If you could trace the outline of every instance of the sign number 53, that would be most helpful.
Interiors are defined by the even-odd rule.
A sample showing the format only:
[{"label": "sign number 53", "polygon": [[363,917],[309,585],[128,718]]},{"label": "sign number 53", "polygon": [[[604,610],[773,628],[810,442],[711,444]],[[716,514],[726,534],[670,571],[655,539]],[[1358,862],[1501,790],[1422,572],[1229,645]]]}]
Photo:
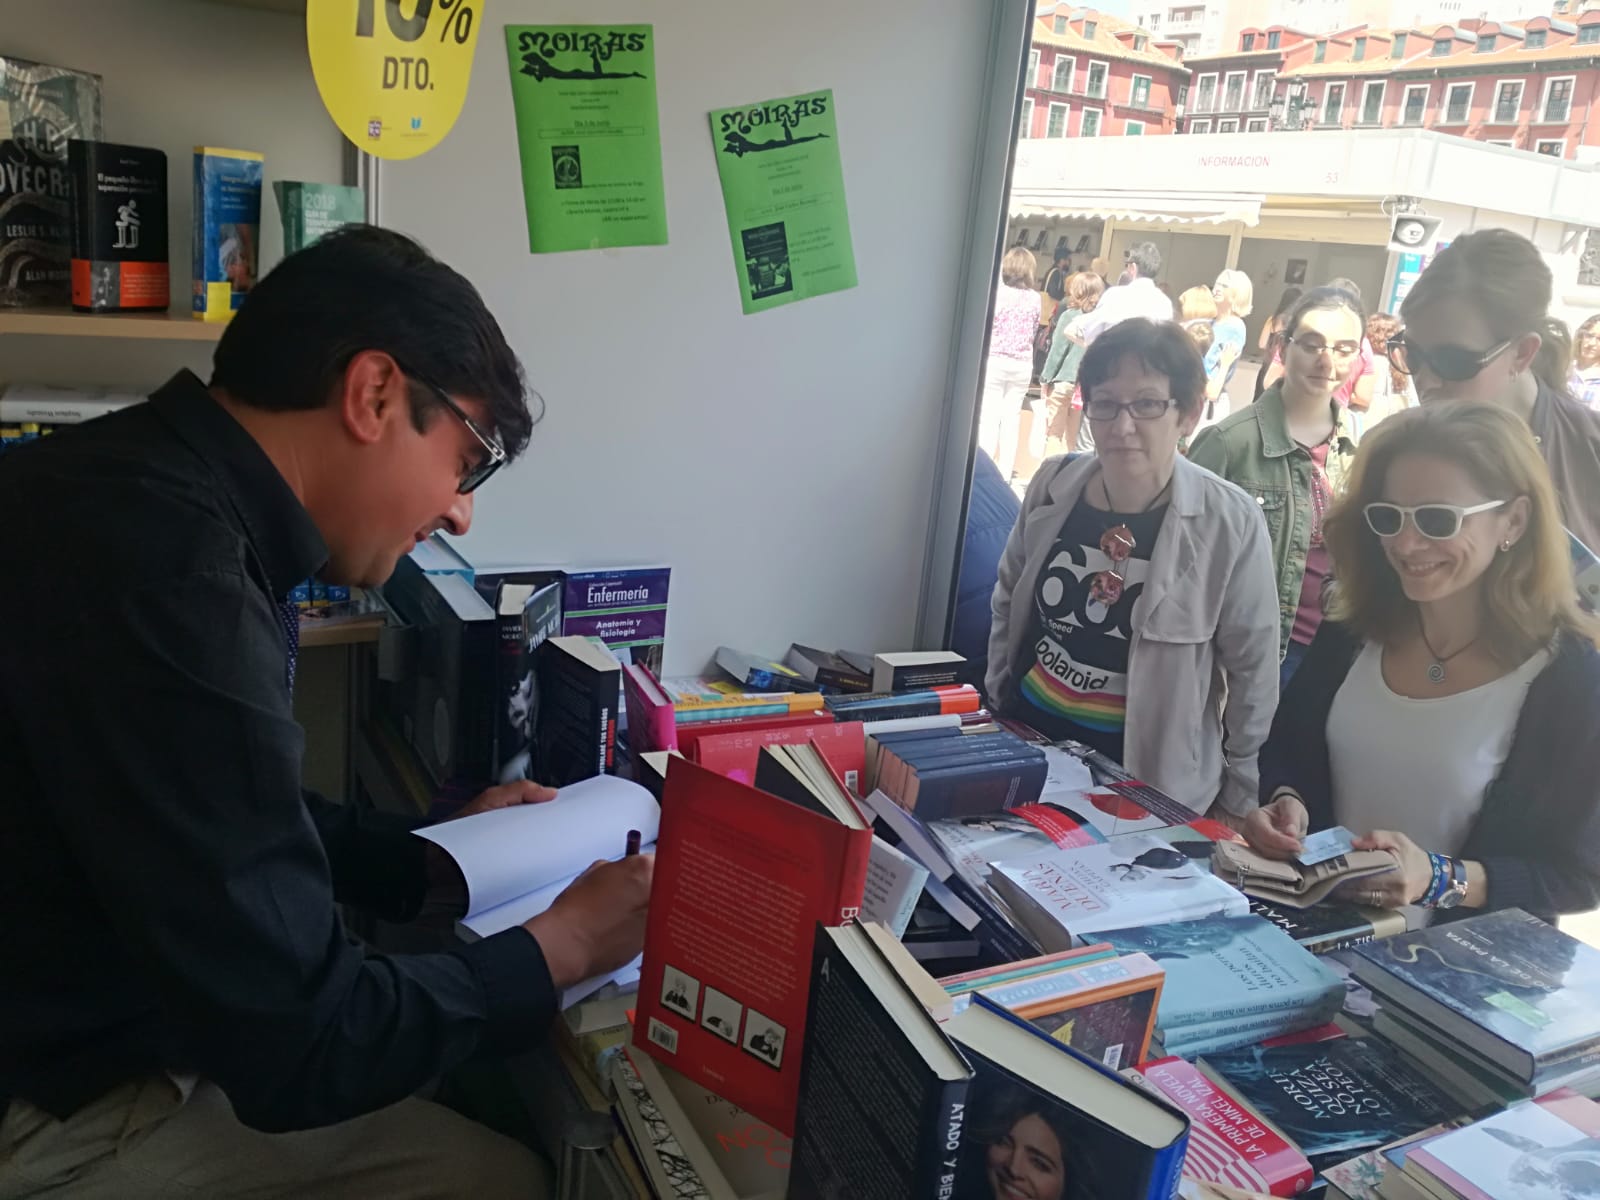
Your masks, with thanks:
[{"label": "sign number 53", "polygon": [[418,156],[437,144],[455,123],[465,99],[484,0],[318,0],[307,5],[307,41],[314,77],[323,102],[342,133],[360,148],[381,158],[402,159]]}]

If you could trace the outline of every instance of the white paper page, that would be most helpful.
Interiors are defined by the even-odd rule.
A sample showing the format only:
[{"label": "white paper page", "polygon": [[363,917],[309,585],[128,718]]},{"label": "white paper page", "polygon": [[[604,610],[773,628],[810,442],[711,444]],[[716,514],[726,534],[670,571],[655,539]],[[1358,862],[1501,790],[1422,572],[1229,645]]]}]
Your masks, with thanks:
[{"label": "white paper page", "polygon": [[1081,793],[1094,790],[1095,784],[1088,766],[1080,759],[1066,750],[1052,746],[1043,747],[1047,763],[1047,775],[1041,799],[1049,802],[1056,793]]},{"label": "white paper page", "polygon": [[[479,938],[483,938],[520,924],[546,911],[561,893],[576,880],[581,871],[564,877],[494,907],[469,916],[459,921],[458,926]],[[654,842],[641,846],[641,853],[649,853],[655,850]],[[609,862],[623,857],[620,851],[606,857]],[[591,864],[586,862],[583,870]]]},{"label": "white paper page", "polygon": [[861,910],[862,919],[878,922],[888,927],[897,939],[902,938],[929,875],[927,868],[874,834]]},{"label": "white paper page", "polygon": [[599,776],[562,788],[555,799],[542,804],[519,805],[419,829],[416,834],[436,844],[454,859],[468,882],[469,918],[560,880],[569,880],[596,860],[618,858],[624,853],[627,830],[638,829],[643,843],[654,843],[659,831],[659,806],[647,790],[636,783],[610,776]]}]

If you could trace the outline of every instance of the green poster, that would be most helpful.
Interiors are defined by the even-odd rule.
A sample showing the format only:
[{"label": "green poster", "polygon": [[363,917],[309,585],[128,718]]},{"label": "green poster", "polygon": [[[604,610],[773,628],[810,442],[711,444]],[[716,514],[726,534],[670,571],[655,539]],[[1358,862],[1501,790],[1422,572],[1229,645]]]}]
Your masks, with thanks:
[{"label": "green poster", "polygon": [[837,135],[833,92],[825,91],[711,112],[711,125],[745,314],[752,313],[805,298],[851,288],[857,284]]},{"label": "green poster", "polygon": [[652,26],[507,26],[506,33],[531,252],[546,252],[667,243],[667,235],[654,62]]}]

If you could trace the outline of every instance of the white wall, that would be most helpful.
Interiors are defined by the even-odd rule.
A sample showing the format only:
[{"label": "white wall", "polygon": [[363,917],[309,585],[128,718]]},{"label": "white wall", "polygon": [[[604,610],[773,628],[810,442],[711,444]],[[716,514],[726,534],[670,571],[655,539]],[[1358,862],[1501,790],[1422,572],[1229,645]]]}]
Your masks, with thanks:
[{"label": "white wall", "polygon": [[[0,53],[91,71],[102,75],[104,130],[106,139],[158,148],[168,156],[170,258],[173,305],[187,311],[190,293],[192,151],[196,144],[218,145],[264,152],[268,192],[272,178],[340,182],[343,140],[320,104],[306,55],[303,19],[188,0],[54,0],[45,3],[0,0]],[[209,347],[75,338],[0,337],[0,383],[22,378],[50,382],[153,386],[181,365],[203,372],[209,367]],[[281,258],[281,228],[275,201],[265,194],[262,209],[262,258],[264,268]]]},{"label": "white wall", "polygon": [[[929,528],[929,506],[967,237],[980,113],[989,70],[992,5],[964,0],[916,0],[892,6],[817,0],[801,9],[771,0],[711,0],[672,6],[617,0],[600,13],[579,0],[494,0],[460,123],[438,149],[412,163],[384,164],[383,221],[417,236],[480,287],[549,407],[526,457],[484,491],[464,551],[477,562],[669,563],[674,569],[666,670],[697,670],[720,642],[778,654],[792,641],[882,649],[911,643]],[[502,25],[597,20],[654,22],[670,245],[532,256],[527,241]],[[706,113],[712,108],[832,86],[860,286],[750,317],[742,315]]]}]

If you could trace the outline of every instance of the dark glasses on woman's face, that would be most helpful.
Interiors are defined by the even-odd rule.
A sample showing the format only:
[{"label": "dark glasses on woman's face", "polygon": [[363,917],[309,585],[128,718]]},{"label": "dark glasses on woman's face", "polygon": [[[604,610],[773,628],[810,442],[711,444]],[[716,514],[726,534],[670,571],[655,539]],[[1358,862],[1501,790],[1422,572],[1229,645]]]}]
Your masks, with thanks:
[{"label": "dark glasses on woman's face", "polygon": [[1466,517],[1500,507],[1505,503],[1501,499],[1467,507],[1445,504],[1428,504],[1410,507],[1384,502],[1369,503],[1363,510],[1368,527],[1380,537],[1394,537],[1400,533],[1408,516],[1422,536],[1434,540],[1447,540],[1457,536]]},{"label": "dark glasses on woman's face", "polygon": [[1391,363],[1407,374],[1416,374],[1420,368],[1426,368],[1441,380],[1452,382],[1463,382],[1474,378],[1491,362],[1508,348],[1515,339],[1508,339],[1487,350],[1481,351],[1455,344],[1445,344],[1427,349],[1409,342],[1402,333],[1388,339],[1386,352]]}]

